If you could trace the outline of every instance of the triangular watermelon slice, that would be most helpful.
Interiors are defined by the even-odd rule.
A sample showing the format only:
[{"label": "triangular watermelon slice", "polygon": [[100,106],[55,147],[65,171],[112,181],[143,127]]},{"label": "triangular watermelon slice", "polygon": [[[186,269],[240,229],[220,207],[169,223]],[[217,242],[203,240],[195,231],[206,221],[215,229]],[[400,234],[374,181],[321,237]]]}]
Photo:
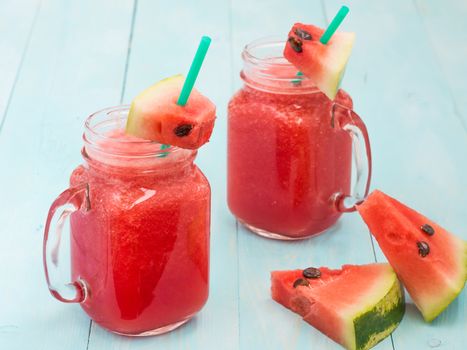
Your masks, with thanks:
[{"label": "triangular watermelon slice", "polygon": [[399,324],[405,311],[404,294],[396,275],[389,264],[369,264],[367,265],[345,265],[339,270],[332,270],[326,267],[287,271],[275,271],[271,272],[272,296],[274,300],[302,316],[304,320],[335,341],[350,350],[367,350],[388,336]]},{"label": "triangular watermelon slice", "polygon": [[335,98],[345,71],[346,66],[351,53],[355,37],[355,33],[339,32],[335,32],[327,44],[322,44],[319,40],[325,31],[317,26],[299,23],[295,23],[289,33],[284,52],[284,57],[306,76],[325,94],[332,100]]},{"label": "triangular watermelon slice", "polygon": [[467,277],[467,242],[455,236],[424,216],[380,191],[375,190],[364,202],[357,207],[360,214],[377,240],[383,252],[403,283],[405,287],[426,321],[431,321],[439,315],[457,296],[463,288]]},{"label": "triangular watermelon slice", "polygon": [[176,104],[185,79],[181,74],[164,79],[143,91],[132,102],[128,117],[126,128],[127,134],[141,138],[188,149],[196,149],[209,141],[214,125],[216,109],[213,103],[195,89],[193,89],[186,105],[182,107]]}]

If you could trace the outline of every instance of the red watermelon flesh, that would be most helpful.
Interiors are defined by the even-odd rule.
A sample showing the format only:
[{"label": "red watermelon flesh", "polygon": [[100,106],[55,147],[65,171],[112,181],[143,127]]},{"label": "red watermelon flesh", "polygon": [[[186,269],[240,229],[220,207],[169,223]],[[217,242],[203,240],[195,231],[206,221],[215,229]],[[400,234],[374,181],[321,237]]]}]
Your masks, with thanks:
[{"label": "red watermelon flesh", "polygon": [[[274,300],[302,316],[304,320],[335,341],[348,349],[368,349],[386,337],[396,328],[403,316],[405,307],[402,289],[396,276],[389,264],[370,264],[366,265],[345,265],[339,270],[334,270],[324,267],[319,268],[320,278],[305,278],[303,270],[275,271],[271,272],[272,296]],[[296,282],[305,279],[307,286]]]},{"label": "red watermelon flesh", "polygon": [[467,242],[450,233],[434,222],[380,191],[375,190],[357,209],[381,248],[386,257],[391,264],[426,321],[430,321],[437,317],[457,296],[463,288],[467,277]]},{"label": "red watermelon flesh", "polygon": [[318,88],[332,100],[335,98],[349,58],[351,53],[355,37],[355,33],[335,32],[327,44],[322,44],[319,40],[323,34],[324,30],[313,25],[308,25],[300,23],[295,23],[289,33],[288,38],[284,50],[284,57],[306,76],[315,83]]},{"label": "red watermelon flesh", "polygon": [[145,90],[132,101],[126,127],[127,134],[141,138],[188,149],[196,149],[209,141],[214,125],[216,109],[213,103],[194,88],[185,106],[180,106],[176,103],[184,82],[184,76],[178,75],[163,80]]}]

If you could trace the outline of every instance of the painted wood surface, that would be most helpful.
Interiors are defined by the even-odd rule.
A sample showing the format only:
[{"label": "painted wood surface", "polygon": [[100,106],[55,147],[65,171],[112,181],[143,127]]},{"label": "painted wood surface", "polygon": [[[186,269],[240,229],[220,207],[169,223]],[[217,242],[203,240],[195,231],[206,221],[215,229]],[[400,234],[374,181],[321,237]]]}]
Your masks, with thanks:
[{"label": "painted wood surface", "polygon": [[34,26],[38,9],[39,1],[23,0],[15,2],[12,1],[0,2],[0,42],[0,64],[2,76],[0,80],[0,129],[7,111],[9,103],[15,90],[18,74],[22,67],[23,59],[28,48],[30,36]]},{"label": "painted wood surface", "polygon": [[[467,135],[458,114],[448,80],[442,68],[447,63],[436,56],[431,42],[432,38],[422,21],[422,15],[413,2],[399,1],[358,2],[351,2],[352,14],[345,25],[358,33],[358,39],[345,81],[345,86],[351,93],[356,103],[356,110],[363,116],[371,135],[374,163],[373,188],[379,188],[399,199],[466,239],[467,231],[463,223],[467,202],[467,178],[463,175],[467,156]],[[467,318],[466,294],[465,290],[450,309],[431,324],[425,324],[410,300],[402,323],[393,335],[394,349],[428,349],[433,348],[464,349],[466,340]],[[326,12],[332,14],[341,3],[337,1],[326,1]],[[386,260],[375,242],[377,261]],[[462,48],[454,49],[445,56],[461,54]],[[466,69],[465,61],[459,65],[459,70]],[[458,44],[461,48],[467,42],[459,40]],[[423,2],[427,6],[436,2]],[[448,1],[443,4],[447,7],[452,1]],[[467,103],[465,99],[458,104]]]},{"label": "painted wood surface", "polygon": [[415,5],[418,16],[424,27],[424,32],[434,53],[435,59],[439,65],[444,79],[446,83],[448,92],[453,100],[453,106],[455,114],[461,121],[465,130],[467,130],[467,105],[465,100],[467,95],[467,87],[465,83],[465,78],[467,75],[467,67],[464,60],[467,56],[467,33],[466,29],[467,1],[440,1],[432,0],[424,1],[416,0]]},{"label": "painted wood surface", "polygon": [[[342,4],[338,1],[223,0],[179,1],[115,1],[5,0],[0,2],[0,48],[5,54],[0,57],[0,113],[4,120],[0,133],[0,196],[2,203],[0,214],[0,349],[218,349],[337,349],[341,348],[269,298],[269,271],[313,265],[339,266],[345,263],[363,263],[386,260],[356,214],[345,215],[329,233],[302,242],[288,243],[267,240],[253,235],[236,223],[226,207],[226,107],[231,94],[240,87],[241,51],[246,42],[264,36],[283,36],[294,21],[312,22],[324,26]],[[165,336],[141,339],[116,336],[91,323],[78,306],[61,304],[51,298],[45,285],[41,261],[42,226],[50,203],[67,186],[68,174],[80,161],[82,123],[88,114],[103,107],[129,102],[141,89],[166,76],[187,71],[199,39],[205,33],[214,39],[196,86],[218,105],[216,128],[211,142],[200,150],[197,161],[212,185],[211,293],[207,305],[193,321]],[[356,110],[366,122],[370,133],[374,158],[373,188],[379,188],[401,199],[467,240],[467,231],[463,222],[467,206],[467,88],[465,82],[467,70],[466,1],[378,1],[347,1],[352,12],[343,25],[344,29],[357,32],[357,42],[342,86],[353,96]],[[467,296],[465,291],[433,324],[426,324],[411,303],[401,325],[392,336],[374,348],[381,350],[443,349],[462,350],[467,342]]]},{"label": "painted wood surface", "polygon": [[[81,134],[85,115],[104,106],[118,104],[126,58],[131,19],[132,2],[110,6],[106,3],[91,0],[75,2],[57,0],[49,1],[43,0],[40,5],[23,62],[0,136],[0,148],[1,170],[0,175],[2,207],[0,213],[1,233],[0,264],[1,284],[0,349],[87,349],[90,321],[77,305],[62,305],[53,300],[45,287],[41,254],[43,224],[50,202],[68,185],[68,174],[80,161]],[[0,76],[14,67],[2,66]],[[20,21],[21,13],[11,14]],[[31,2],[30,6],[36,7],[36,2]]]}]

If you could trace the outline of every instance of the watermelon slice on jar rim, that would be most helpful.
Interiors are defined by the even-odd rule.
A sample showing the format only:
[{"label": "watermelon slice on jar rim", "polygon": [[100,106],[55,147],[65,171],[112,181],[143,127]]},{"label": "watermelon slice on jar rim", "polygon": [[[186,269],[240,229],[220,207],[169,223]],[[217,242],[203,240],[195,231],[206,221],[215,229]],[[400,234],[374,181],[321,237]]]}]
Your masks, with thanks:
[{"label": "watermelon slice on jar rim", "polygon": [[307,77],[327,96],[333,101],[339,89],[340,84],[344,75],[347,64],[350,57],[355,39],[355,33],[347,32],[335,32],[330,39],[327,44],[321,44],[320,39],[325,30],[316,26],[299,23],[295,23],[289,33],[283,52],[285,58],[297,68],[297,70]]},{"label": "watermelon slice on jar rim", "polygon": [[140,93],[132,102],[129,113],[126,128],[126,133],[133,136],[144,139],[188,149],[197,149],[208,142],[212,133],[216,116],[216,107],[210,100],[194,88],[185,106],[178,105],[177,101],[185,79],[181,74],[162,80]]}]

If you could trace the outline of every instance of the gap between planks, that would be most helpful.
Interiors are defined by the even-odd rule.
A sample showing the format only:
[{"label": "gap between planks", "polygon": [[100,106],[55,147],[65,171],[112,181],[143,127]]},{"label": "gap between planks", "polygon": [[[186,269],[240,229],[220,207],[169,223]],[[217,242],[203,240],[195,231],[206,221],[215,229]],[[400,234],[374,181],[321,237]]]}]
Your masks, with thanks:
[{"label": "gap between planks", "polygon": [[26,41],[24,47],[16,73],[12,84],[5,108],[4,112],[0,121],[0,135],[6,120],[10,105],[14,95],[16,87],[23,65],[26,54],[28,50],[33,31],[35,27],[40,9],[41,7],[42,1],[40,0],[37,4],[32,22],[30,28],[28,32]]}]

